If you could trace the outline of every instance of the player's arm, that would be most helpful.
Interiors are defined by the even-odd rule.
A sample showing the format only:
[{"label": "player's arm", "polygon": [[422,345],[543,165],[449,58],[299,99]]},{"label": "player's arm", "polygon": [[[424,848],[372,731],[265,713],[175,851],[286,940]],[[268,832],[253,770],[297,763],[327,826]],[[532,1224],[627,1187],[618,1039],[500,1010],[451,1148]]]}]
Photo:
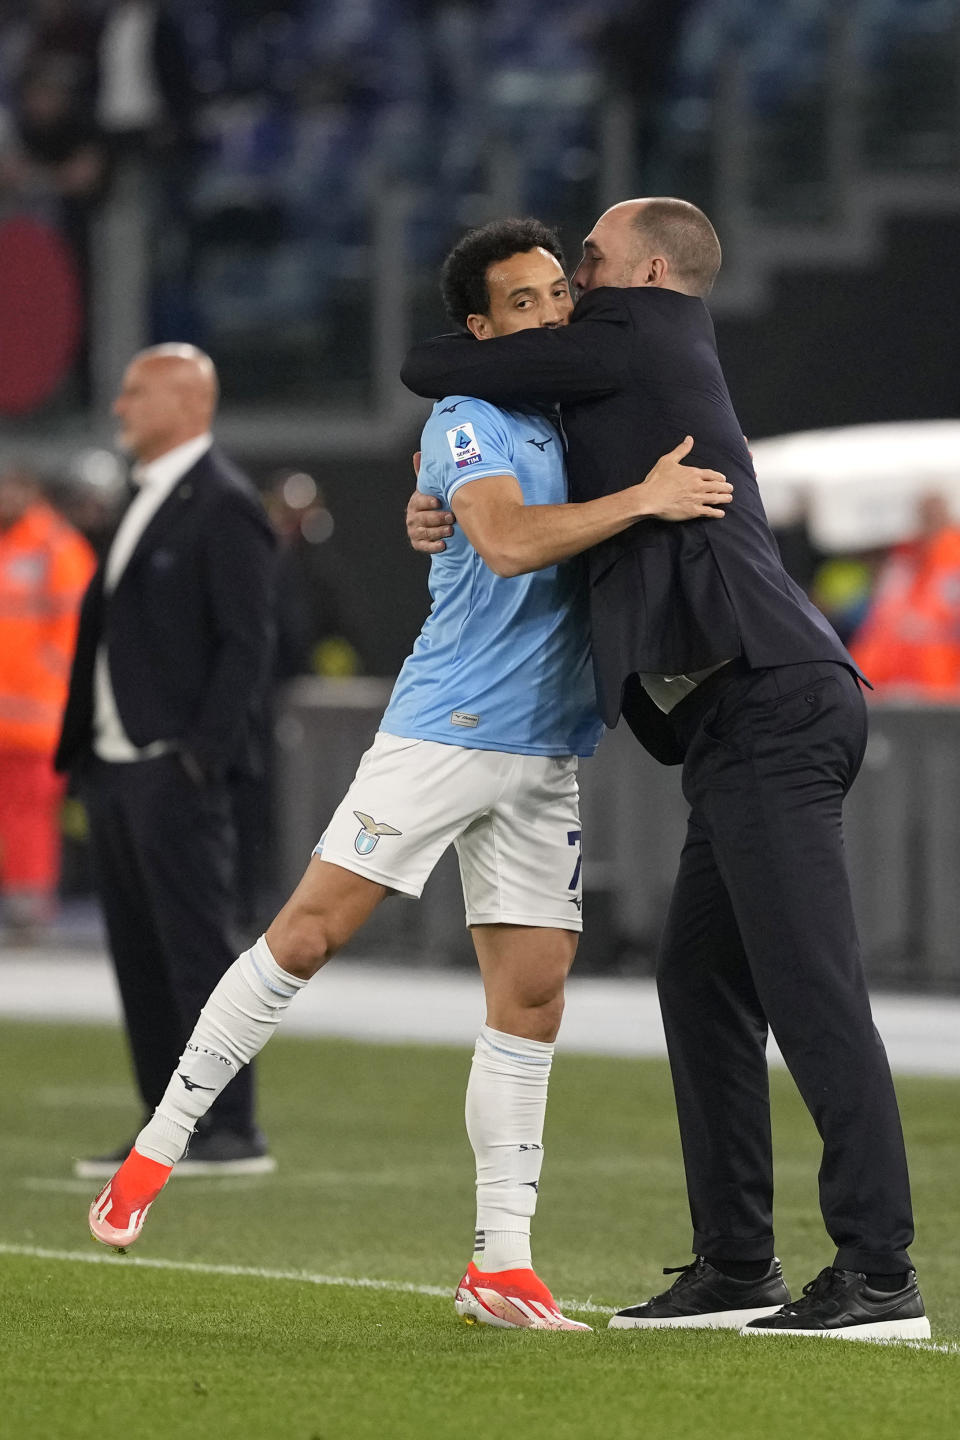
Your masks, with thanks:
[{"label": "player's arm", "polygon": [[507,408],[530,403],[543,405],[596,398],[620,389],[630,360],[631,330],[629,317],[617,290],[597,289],[580,300],[570,326],[536,328],[479,341],[469,334],[446,334],[418,344],[408,352],[401,370],[401,381],[416,394],[436,399],[449,394],[470,395]]},{"label": "player's arm", "polygon": [[462,485],[452,496],[451,507],[467,538],[491,570],[501,577],[512,577],[557,564],[625,530],[639,520],[651,518],[679,521],[700,518],[721,518],[734,492],[721,473],[681,464],[694,442],[689,436],[673,451],[659,460],[642,483],[589,502],[554,505],[526,505],[516,477],[507,474],[482,478]]}]

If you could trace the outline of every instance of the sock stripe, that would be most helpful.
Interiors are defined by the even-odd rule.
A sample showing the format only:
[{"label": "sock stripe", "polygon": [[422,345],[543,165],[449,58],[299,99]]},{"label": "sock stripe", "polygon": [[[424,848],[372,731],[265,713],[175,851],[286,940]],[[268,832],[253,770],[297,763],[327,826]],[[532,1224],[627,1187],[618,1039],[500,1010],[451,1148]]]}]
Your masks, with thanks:
[{"label": "sock stripe", "polygon": [[490,1050],[522,1063],[542,1068],[549,1068],[552,1063],[552,1054],[548,1056],[529,1056],[495,1044],[485,1035],[481,1033],[477,1040],[483,1042]]},{"label": "sock stripe", "polygon": [[298,992],[299,987],[295,985],[288,989],[271,982],[258,963],[256,956],[256,946],[250,948],[247,954],[258,978],[265,988],[272,993],[277,995],[286,1000],[294,998]]}]

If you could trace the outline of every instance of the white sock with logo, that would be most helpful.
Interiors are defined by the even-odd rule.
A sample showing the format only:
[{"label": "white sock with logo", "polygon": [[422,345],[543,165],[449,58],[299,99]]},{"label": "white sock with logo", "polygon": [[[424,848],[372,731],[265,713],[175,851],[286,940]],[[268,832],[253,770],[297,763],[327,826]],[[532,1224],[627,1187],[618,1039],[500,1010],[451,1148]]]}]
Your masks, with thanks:
[{"label": "white sock with logo", "polygon": [[531,1267],[530,1225],[536,1207],[543,1154],[542,1137],[554,1045],[503,1033],[483,1025],[477,1040],[467,1089],[465,1113],[468,1136],[475,1154],[477,1179],[477,1210],[474,1264],[486,1272]]},{"label": "white sock with logo", "polygon": [[260,1052],[276,1029],[292,999],[307,982],[284,971],[275,961],[264,937],[260,939],[226,971],[206,1002],[176,1070],[154,1114],[134,1143],[138,1153],[170,1166],[182,1157],[195,1126],[240,1068]]}]

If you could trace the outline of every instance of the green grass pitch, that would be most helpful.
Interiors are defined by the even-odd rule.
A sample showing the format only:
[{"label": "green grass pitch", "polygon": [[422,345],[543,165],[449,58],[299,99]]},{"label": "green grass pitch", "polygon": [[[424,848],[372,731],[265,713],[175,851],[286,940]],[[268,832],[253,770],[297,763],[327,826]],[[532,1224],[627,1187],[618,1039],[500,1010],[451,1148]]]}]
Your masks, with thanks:
[{"label": "green grass pitch", "polygon": [[[592,1335],[494,1331],[457,1322],[449,1296],[469,1255],[473,1227],[472,1160],[461,1120],[469,1055],[449,1048],[391,1047],[280,1037],[261,1061],[261,1112],[281,1168],[273,1178],[238,1180],[175,1179],[159,1200],[132,1255],[112,1258],[86,1236],[85,1212],[95,1186],[69,1179],[72,1157],[117,1145],[137,1122],[120,1034],[100,1028],[5,1024],[0,1026],[2,1161],[0,1176],[0,1434],[14,1440],[329,1440],[451,1440],[487,1434],[585,1440],[953,1440],[960,1432],[960,1081],[903,1079],[899,1086],[911,1159],[919,1233],[914,1252],[935,1334],[928,1349],[794,1339],[743,1339],[734,1334],[606,1332],[607,1311],[665,1286],[659,1267],[688,1260],[689,1231],[668,1073],[659,1062],[559,1056],[555,1063],[534,1254],[552,1290],[598,1327]],[[817,1138],[788,1078],[774,1074],[778,1243],[788,1280],[796,1290],[831,1258],[816,1206]],[[337,1279],[389,1282],[384,1288],[332,1283]]]}]

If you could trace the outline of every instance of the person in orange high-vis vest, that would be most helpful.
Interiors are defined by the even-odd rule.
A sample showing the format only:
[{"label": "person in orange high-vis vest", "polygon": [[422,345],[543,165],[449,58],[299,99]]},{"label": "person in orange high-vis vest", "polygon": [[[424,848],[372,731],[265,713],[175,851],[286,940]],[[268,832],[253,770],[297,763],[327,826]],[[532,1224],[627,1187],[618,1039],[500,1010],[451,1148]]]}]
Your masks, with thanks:
[{"label": "person in orange high-vis vest", "polygon": [[849,649],[879,695],[896,691],[925,701],[960,703],[960,528],[952,523],[945,500],[937,493],[922,496],[918,508],[920,530],[916,538],[895,547],[880,570],[871,606]]},{"label": "person in orange high-vis vest", "polygon": [[59,809],[63,785],[52,764],[66,698],[80,603],[96,562],[88,542],[43,501],[37,480],[26,470],[15,465],[0,471],[0,895],[3,923],[11,937],[27,938],[49,921],[53,912],[60,857]]}]

